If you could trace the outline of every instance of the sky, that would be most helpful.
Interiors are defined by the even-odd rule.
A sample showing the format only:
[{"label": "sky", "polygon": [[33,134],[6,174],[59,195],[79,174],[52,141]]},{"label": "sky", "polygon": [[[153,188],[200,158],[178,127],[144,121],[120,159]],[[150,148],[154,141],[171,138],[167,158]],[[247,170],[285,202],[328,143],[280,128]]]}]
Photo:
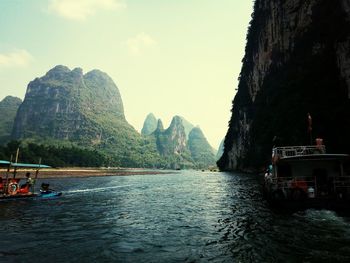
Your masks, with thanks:
[{"label": "sky", "polygon": [[121,93],[127,121],[137,130],[141,131],[146,115],[152,112],[157,118],[161,118],[166,128],[174,115],[180,115],[195,125],[199,125],[212,147],[217,148],[227,132],[232,102],[236,91],[246,40],[247,27],[251,18],[253,0],[61,0],[0,0],[0,100],[9,95],[24,98],[28,83],[35,78],[45,75],[47,71],[57,65],[64,65],[72,69],[79,66],[86,73],[93,69],[99,69],[111,76]]}]

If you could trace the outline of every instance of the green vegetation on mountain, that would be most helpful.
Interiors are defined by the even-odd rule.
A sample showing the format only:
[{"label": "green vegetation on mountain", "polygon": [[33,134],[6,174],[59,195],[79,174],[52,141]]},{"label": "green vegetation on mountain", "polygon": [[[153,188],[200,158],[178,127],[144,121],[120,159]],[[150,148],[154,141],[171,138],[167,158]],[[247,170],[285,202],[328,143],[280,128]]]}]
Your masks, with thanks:
[{"label": "green vegetation on mountain", "polygon": [[188,147],[191,153],[191,157],[192,157],[197,167],[201,168],[202,167],[206,167],[215,165],[216,159],[215,160],[214,150],[209,144],[200,128],[198,127],[194,127],[189,134]]},{"label": "green vegetation on mountain", "polygon": [[175,116],[172,121],[169,127],[165,131],[161,122],[158,122],[158,127],[156,131],[151,134],[155,138],[156,142],[157,149],[161,156],[165,159],[169,166],[168,168],[176,169],[179,168],[190,168],[194,166],[191,156],[186,144],[187,143],[185,131],[184,127],[182,124],[182,120],[179,116]]},{"label": "green vegetation on mountain", "polygon": [[307,128],[307,113],[311,114],[313,121],[312,138],[322,137],[329,153],[349,153],[350,145],[349,135],[350,131],[350,58],[349,54],[350,36],[350,10],[346,1],[304,1],[286,0],[281,2],[264,0],[255,1],[253,18],[248,31],[246,49],[239,81],[238,91],[233,102],[232,115],[225,141],[225,152],[217,164],[222,170],[245,169],[259,169],[271,162],[271,149],[273,145],[285,146],[290,145],[303,145],[312,143]]},{"label": "green vegetation on mountain", "polygon": [[24,144],[18,141],[11,141],[5,146],[0,146],[0,159],[5,160],[10,160],[11,156],[13,162],[16,155],[17,149],[20,148],[19,157],[19,162],[30,163],[38,163],[41,158],[43,164],[49,165],[53,167],[69,167],[73,166],[88,167],[98,167],[105,166],[109,165],[110,160],[103,154],[95,150],[91,150],[78,147],[70,146],[61,146],[59,147],[51,145],[43,145],[32,143]]},{"label": "green vegetation on mountain", "polygon": [[144,122],[143,127],[141,131],[141,134],[146,136],[149,135],[154,132],[157,128],[157,120],[153,113],[149,113],[151,114],[148,114]]},{"label": "green vegetation on mountain", "polygon": [[[212,160],[208,153],[212,151],[203,134],[193,128],[194,126],[183,118],[178,116],[174,117],[169,128],[164,129],[161,120],[157,120],[153,114],[147,115],[141,135],[126,121],[121,96],[117,87],[111,78],[104,72],[95,69],[85,74],[80,68],[70,69],[64,66],[57,66],[47,72],[43,77],[35,79],[29,83],[24,101],[19,108],[13,125],[12,138],[21,142],[23,160],[34,161],[40,156],[46,158],[48,164],[57,166],[80,165],[97,166],[101,165],[131,167],[171,168],[205,168],[213,164]],[[2,150],[4,159],[9,158],[6,146]],[[189,141],[191,130],[193,135]]]},{"label": "green vegetation on mountain", "polygon": [[1,145],[9,141],[13,127],[14,122],[17,111],[19,107],[22,102],[22,100],[16,97],[8,96],[1,101],[0,102],[0,145]]},{"label": "green vegetation on mountain", "polygon": [[189,139],[189,135],[192,130],[195,126],[184,118],[185,117],[179,116],[182,120],[182,124],[184,127],[185,132],[187,140]]},{"label": "green vegetation on mountain", "polygon": [[77,68],[71,71],[66,66],[56,66],[44,76],[36,79],[29,83],[25,98],[17,113],[12,135],[14,139],[59,146],[67,144],[76,147],[81,147],[92,151],[97,150],[109,156],[113,164],[118,166],[153,167],[157,165],[160,157],[155,147],[148,138],[142,138],[138,132],[126,121],[121,97],[118,88],[107,74],[97,70],[91,71],[84,75],[81,69]]},{"label": "green vegetation on mountain", "polygon": [[[215,165],[215,159],[212,148],[207,141],[202,132],[199,128],[194,128],[194,125],[189,122],[181,116],[174,116],[168,129],[164,129],[162,121],[159,119],[157,123],[156,128],[152,128],[153,132],[150,136],[145,136],[148,138],[153,138],[158,152],[161,155],[163,162],[161,162],[162,167],[174,169],[181,168],[206,168]],[[152,121],[154,127],[154,122],[156,119],[153,114],[146,117],[145,124]]]}]

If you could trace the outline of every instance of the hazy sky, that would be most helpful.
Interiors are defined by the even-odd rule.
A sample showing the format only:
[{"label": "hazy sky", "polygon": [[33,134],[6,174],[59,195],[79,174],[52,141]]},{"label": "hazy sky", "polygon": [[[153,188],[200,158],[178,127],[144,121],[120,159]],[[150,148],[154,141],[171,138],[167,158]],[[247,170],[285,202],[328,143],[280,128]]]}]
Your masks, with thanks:
[{"label": "hazy sky", "polygon": [[230,116],[231,102],[234,96],[244,51],[246,33],[252,10],[253,0],[70,0],[0,0],[0,100],[9,95],[24,98],[27,84],[36,77],[42,76],[55,65],[62,64],[70,68],[81,67],[85,73],[96,68],[105,72],[113,78],[121,93],[128,122],[140,131],[147,114],[151,112],[163,120],[166,128],[173,115],[181,115],[195,125],[199,125],[213,147],[217,148],[219,143],[226,133]]}]

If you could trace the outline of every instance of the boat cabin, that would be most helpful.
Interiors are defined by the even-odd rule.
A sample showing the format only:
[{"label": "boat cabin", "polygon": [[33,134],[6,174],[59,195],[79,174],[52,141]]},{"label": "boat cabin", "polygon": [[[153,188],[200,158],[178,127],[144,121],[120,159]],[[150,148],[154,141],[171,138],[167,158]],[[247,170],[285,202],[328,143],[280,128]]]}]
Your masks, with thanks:
[{"label": "boat cabin", "polygon": [[324,145],[317,145],[313,146],[299,146],[279,147],[273,148],[272,155],[272,169],[265,176],[265,189],[272,199],[281,200],[289,200],[298,201],[308,199],[350,199],[350,156],[346,154],[327,154]]}]

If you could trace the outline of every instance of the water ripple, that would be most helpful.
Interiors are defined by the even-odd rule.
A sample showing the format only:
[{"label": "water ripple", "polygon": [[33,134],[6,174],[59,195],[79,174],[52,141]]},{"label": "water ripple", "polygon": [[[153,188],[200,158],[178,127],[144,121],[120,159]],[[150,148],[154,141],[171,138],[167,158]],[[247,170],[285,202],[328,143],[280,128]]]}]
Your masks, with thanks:
[{"label": "water ripple", "polygon": [[293,214],[279,214],[271,211],[262,197],[260,184],[257,176],[241,174],[209,173],[190,171],[182,171],[176,174],[162,175],[149,175],[122,177],[110,177],[49,180],[51,184],[64,193],[61,199],[41,201],[0,202],[0,262],[21,262],[32,261],[34,257],[36,262],[111,262],[329,262],[350,262],[350,220],[333,212],[310,210]]}]

